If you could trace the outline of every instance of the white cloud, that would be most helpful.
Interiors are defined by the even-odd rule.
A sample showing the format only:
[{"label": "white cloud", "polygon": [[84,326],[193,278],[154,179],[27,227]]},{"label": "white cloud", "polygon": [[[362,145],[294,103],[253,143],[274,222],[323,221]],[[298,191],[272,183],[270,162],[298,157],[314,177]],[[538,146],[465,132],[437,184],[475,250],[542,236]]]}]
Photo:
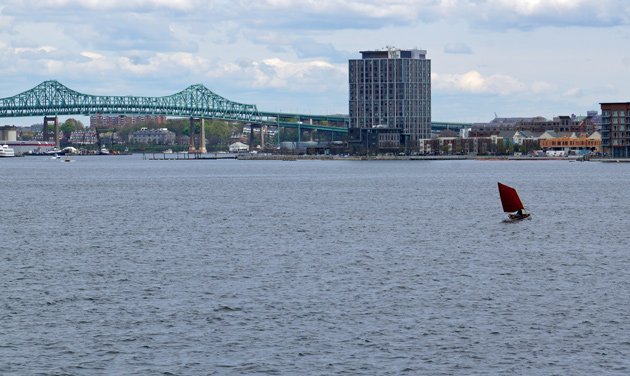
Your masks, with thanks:
[{"label": "white cloud", "polygon": [[35,47],[14,47],[6,43],[0,42],[0,50],[5,59],[9,59],[12,64],[17,61],[22,63],[26,61],[36,61],[44,59],[63,59],[65,56],[60,50],[53,46],[46,45]]},{"label": "white cloud", "polygon": [[5,16],[2,15],[2,8],[0,8],[0,31],[5,30],[7,30],[13,26],[13,21],[14,21],[13,17],[9,17]]},{"label": "white cloud", "polygon": [[563,95],[564,97],[575,98],[582,97],[583,95],[581,88],[580,88],[574,87],[576,88],[571,88],[564,92]]},{"label": "white cloud", "polygon": [[96,52],[88,51],[84,51],[79,54],[91,60],[97,60],[104,59],[105,57],[105,56]]},{"label": "white cloud", "polygon": [[[481,25],[488,28],[512,29],[529,29],[547,26],[605,26],[626,25],[630,24],[630,8],[627,3],[616,0],[488,0],[481,5],[474,1],[463,1],[468,5],[463,7],[454,6],[448,10],[448,14],[456,14],[463,19],[473,24]],[[455,0],[453,3],[462,3]]]},{"label": "white cloud", "polygon": [[[84,9],[97,11],[101,11],[105,10],[112,11],[136,10],[137,11],[155,9],[166,9],[182,11],[192,11],[204,3],[196,0],[27,0],[16,2],[22,4],[26,7],[34,8],[53,9],[63,9],[67,8]],[[15,5],[16,1],[9,0],[9,4]]]},{"label": "white cloud", "polygon": [[207,64],[205,59],[193,54],[187,53],[159,53],[151,57],[144,63],[138,63],[128,56],[124,56],[117,59],[117,63],[123,71],[129,72],[138,75],[142,75],[163,74],[160,72],[170,72],[169,75],[175,74],[178,75],[194,73],[201,73]]},{"label": "white cloud", "polygon": [[[44,22],[51,16],[59,17],[81,23],[100,23],[109,16],[113,18],[133,13],[154,15],[159,13],[167,17],[167,21],[176,22],[180,20],[190,23],[211,25],[220,22],[237,22],[243,29],[256,30],[262,32],[290,27],[290,30],[319,30],[376,28],[432,21],[464,22],[489,28],[517,28],[528,29],[546,26],[609,26],[630,24],[630,4],[617,0],[392,0],[264,0],[254,2],[246,0],[217,0],[213,1],[195,0],[9,0],[2,12],[8,16],[16,15],[38,21],[33,15],[37,14]],[[0,18],[0,25],[7,22]]]},{"label": "white cloud", "polygon": [[272,10],[288,10],[294,12],[298,10],[304,13],[314,14],[341,15],[353,14],[353,15],[377,19],[382,18],[411,20],[416,18],[420,10],[435,2],[425,0],[423,1],[404,0],[388,1],[366,0],[358,1],[330,0],[326,1],[282,0],[263,0],[251,5],[256,9],[265,11]]},{"label": "white cloud", "polygon": [[478,72],[473,70],[462,74],[444,74],[432,73],[432,85],[436,90],[453,91],[458,91],[479,94],[492,94],[507,95],[527,90],[527,86],[518,80],[507,75],[496,74],[485,77]]},{"label": "white cloud", "polygon": [[556,88],[555,86],[546,82],[538,81],[539,82],[534,82],[531,86],[531,92],[535,94],[541,94],[553,92],[557,89]]},{"label": "white cloud", "polygon": [[269,23],[290,23],[298,27],[302,23],[314,27],[307,19],[313,15],[321,15],[326,17],[318,19],[320,25],[328,27],[336,23],[338,29],[372,27],[380,21],[381,26],[421,21],[458,20],[490,28],[532,28],[544,26],[586,25],[601,26],[626,25],[630,23],[630,6],[618,0],[436,0],[332,0],[326,1],[282,0],[263,0],[250,5],[248,1],[240,1],[237,6],[249,6],[252,10],[251,15],[274,13],[278,16]]},{"label": "white cloud", "polygon": [[67,66],[63,61],[57,60],[45,60],[44,62],[43,60],[44,71],[54,77],[54,76],[64,72],[64,71],[67,67]]},{"label": "white cloud", "polygon": [[49,55],[53,54],[58,51],[56,47],[50,46],[41,46],[39,47],[20,47],[14,48],[14,53],[23,57],[33,58],[35,59],[43,57]]},{"label": "white cloud", "polygon": [[291,62],[282,60],[278,58],[271,58],[258,61],[250,61],[221,65],[207,73],[210,78],[232,78],[240,82],[246,81],[250,83],[252,87],[261,88],[280,89],[290,91],[306,90],[313,92],[324,92],[332,87],[346,86],[347,76],[347,65],[335,65],[321,60],[301,62]]}]

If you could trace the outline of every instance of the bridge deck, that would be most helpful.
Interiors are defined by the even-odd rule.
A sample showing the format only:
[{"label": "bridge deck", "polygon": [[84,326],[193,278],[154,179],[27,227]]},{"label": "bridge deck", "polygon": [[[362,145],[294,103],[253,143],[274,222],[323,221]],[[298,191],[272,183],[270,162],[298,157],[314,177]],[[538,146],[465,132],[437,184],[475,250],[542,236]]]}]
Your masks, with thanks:
[{"label": "bridge deck", "polygon": [[[124,114],[129,115],[159,115],[179,117],[197,117],[246,122],[289,128],[306,129],[342,133],[348,133],[349,119],[348,115],[316,115],[289,113],[265,112],[258,111],[256,105],[239,103],[228,100],[214,93],[202,85],[192,85],[182,91],[169,96],[157,97],[125,96],[100,96],[85,94],[73,90],[53,80],[44,82],[29,90],[14,96],[0,99],[0,117],[54,116],[63,115]],[[437,130],[449,129],[458,130],[472,124],[447,122],[432,122],[432,129]]]}]

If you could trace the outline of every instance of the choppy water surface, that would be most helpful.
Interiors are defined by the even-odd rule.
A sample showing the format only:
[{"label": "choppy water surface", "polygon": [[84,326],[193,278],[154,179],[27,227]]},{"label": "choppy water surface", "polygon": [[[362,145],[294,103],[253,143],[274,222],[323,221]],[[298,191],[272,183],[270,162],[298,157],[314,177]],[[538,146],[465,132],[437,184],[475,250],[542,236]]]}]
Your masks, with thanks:
[{"label": "choppy water surface", "polygon": [[[0,229],[0,374],[364,374],[463,375],[476,374],[581,375],[630,373],[630,230],[628,190],[630,164],[474,161],[436,162],[328,161],[147,161],[134,157],[77,157],[73,164],[32,157],[0,160],[2,222]],[[496,185],[497,180],[516,187],[534,218],[517,224],[504,223]]]}]

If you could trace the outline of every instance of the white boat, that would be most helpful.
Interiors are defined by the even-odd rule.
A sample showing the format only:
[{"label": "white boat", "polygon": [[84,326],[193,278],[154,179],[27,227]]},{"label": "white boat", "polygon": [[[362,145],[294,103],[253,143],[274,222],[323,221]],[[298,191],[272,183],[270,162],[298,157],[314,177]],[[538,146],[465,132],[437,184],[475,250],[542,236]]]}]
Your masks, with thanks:
[{"label": "white boat", "polygon": [[45,155],[58,155],[62,153],[63,152],[59,149],[55,147],[56,148],[53,148],[44,152]]},{"label": "white boat", "polygon": [[0,157],[14,157],[15,155],[15,151],[7,145],[0,145]]}]

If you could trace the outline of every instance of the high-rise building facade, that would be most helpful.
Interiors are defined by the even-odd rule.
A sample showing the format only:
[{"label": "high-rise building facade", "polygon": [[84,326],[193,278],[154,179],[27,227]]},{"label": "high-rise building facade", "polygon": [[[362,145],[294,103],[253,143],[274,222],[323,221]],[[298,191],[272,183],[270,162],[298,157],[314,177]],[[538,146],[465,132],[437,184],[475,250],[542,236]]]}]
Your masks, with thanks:
[{"label": "high-rise building facade", "polygon": [[601,121],[602,151],[613,157],[617,157],[626,158],[630,157],[630,102],[623,103],[600,103],[602,112]]},{"label": "high-rise building facade", "polygon": [[413,148],[419,139],[430,138],[431,124],[431,61],[426,58],[426,50],[403,50],[390,48],[382,51],[361,51],[362,59],[349,59],[349,97],[350,137],[361,134],[360,130],[371,129],[399,130],[401,137],[401,144]]}]

